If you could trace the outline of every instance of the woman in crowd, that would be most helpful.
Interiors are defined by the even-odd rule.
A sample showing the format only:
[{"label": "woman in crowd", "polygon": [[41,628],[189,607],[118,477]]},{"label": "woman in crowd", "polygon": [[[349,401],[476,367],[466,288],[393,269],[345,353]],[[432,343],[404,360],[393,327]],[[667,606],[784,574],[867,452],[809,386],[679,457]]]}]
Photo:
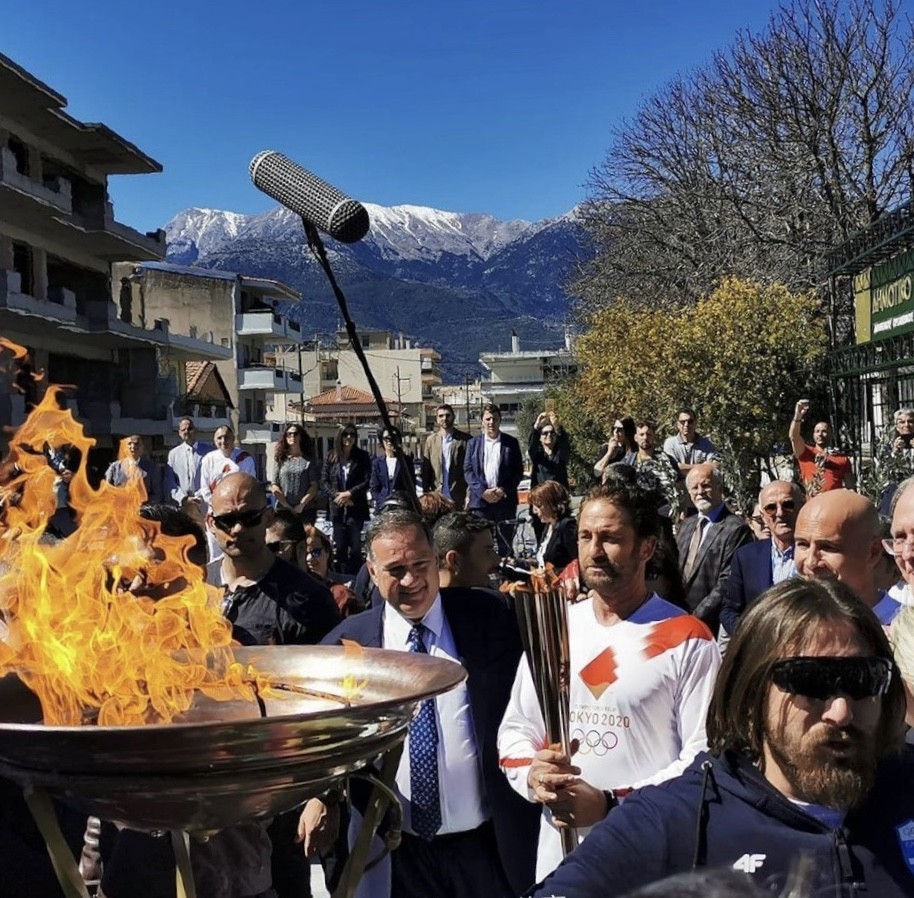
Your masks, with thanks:
[{"label": "woman in crowd", "polygon": [[292,423],[287,426],[275,449],[275,468],[270,489],[278,507],[291,510],[304,522],[313,522],[316,518],[315,500],[318,494],[319,480],[315,464],[311,457],[310,439],[300,424]]},{"label": "woman in crowd", "polygon": [[382,507],[389,496],[398,488],[398,484],[402,476],[401,470],[402,466],[396,455],[396,446],[401,443],[402,437],[399,430],[393,427],[383,429],[380,436],[384,455],[376,456],[371,460],[370,489],[376,513],[380,513]]},{"label": "woman in crowd", "polygon": [[555,480],[551,480],[532,488],[530,495],[530,503],[533,514],[543,523],[544,529],[537,548],[536,559],[539,566],[551,564],[556,571],[560,571],[577,558],[577,523],[570,511],[570,499],[567,489]]},{"label": "woman in crowd", "polygon": [[329,588],[343,617],[364,609],[348,585],[349,576],[333,573],[330,569],[332,547],[328,538],[312,524],[303,524],[296,514],[287,509],[279,509],[274,512],[273,518],[266,532],[266,544],[276,556],[309,573]]},{"label": "woman in crowd", "polygon": [[610,465],[629,459],[627,463],[631,465],[631,459],[637,457],[638,447],[635,438],[636,429],[634,420],[630,416],[615,420],[609,440],[601,449],[601,455],[594,465],[593,473],[598,482],[602,482],[606,471]]},{"label": "woman in crowd", "polygon": [[333,449],[324,463],[321,480],[322,492],[329,498],[330,518],[333,528],[333,539],[336,553],[337,571],[346,574],[355,574],[361,565],[361,532],[370,515],[367,495],[371,470],[371,459],[367,452],[357,445],[358,433],[353,425],[347,425],[340,430]]}]

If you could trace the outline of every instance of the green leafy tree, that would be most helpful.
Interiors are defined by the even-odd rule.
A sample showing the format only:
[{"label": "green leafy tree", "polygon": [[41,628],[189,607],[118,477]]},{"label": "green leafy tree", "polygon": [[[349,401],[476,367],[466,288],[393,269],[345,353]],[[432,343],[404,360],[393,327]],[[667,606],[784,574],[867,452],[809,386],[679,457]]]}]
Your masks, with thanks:
[{"label": "green leafy tree", "polygon": [[826,347],[826,325],[820,302],[813,294],[794,294],[785,287],[729,278],[692,306],[662,306],[648,311],[641,296],[637,301],[621,300],[590,315],[588,331],[578,340],[579,373],[561,389],[556,406],[581,456],[589,445],[593,456],[616,416],[626,415],[658,422],[658,439],[671,432],[675,414],[683,404],[696,410],[701,430],[727,453],[726,469],[740,474],[728,477],[729,487],[742,497],[756,491],[761,468],[772,465],[787,443],[787,430],[796,398],[816,391],[823,380],[820,364]]}]

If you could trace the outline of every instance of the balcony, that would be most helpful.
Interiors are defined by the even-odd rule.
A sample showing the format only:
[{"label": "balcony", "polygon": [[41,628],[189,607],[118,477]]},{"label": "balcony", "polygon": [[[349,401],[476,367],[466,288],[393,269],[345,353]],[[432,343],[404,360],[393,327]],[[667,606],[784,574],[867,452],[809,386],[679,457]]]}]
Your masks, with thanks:
[{"label": "balcony", "polygon": [[240,434],[240,443],[245,444],[263,444],[268,445],[280,439],[285,425],[275,422],[264,422],[262,423],[243,423],[239,426]]},{"label": "balcony", "polygon": [[73,292],[65,288],[53,287],[48,290],[48,299],[41,299],[22,292],[20,273],[15,271],[0,269],[0,310],[4,310],[25,316],[31,316],[39,319],[65,323],[75,323],[78,316],[76,298]]},{"label": "balcony", "polygon": [[246,365],[238,370],[238,390],[257,390],[275,393],[301,393],[302,380],[299,374],[288,369],[276,366],[256,365]]},{"label": "balcony", "polygon": [[301,336],[301,325],[271,310],[260,310],[235,314],[235,331],[240,336],[268,336],[280,339],[299,341]]},{"label": "balcony", "polygon": [[7,147],[1,147],[0,152],[0,185],[26,195],[36,202],[68,215],[72,213],[71,183],[65,178],[59,177],[49,178],[44,184],[18,171],[15,156]]},{"label": "balcony", "polygon": [[232,427],[232,422],[230,416],[229,409],[223,406],[201,402],[197,402],[178,398],[172,404],[170,417],[171,429],[175,433],[181,418],[190,418],[198,434],[211,434],[221,426]]}]

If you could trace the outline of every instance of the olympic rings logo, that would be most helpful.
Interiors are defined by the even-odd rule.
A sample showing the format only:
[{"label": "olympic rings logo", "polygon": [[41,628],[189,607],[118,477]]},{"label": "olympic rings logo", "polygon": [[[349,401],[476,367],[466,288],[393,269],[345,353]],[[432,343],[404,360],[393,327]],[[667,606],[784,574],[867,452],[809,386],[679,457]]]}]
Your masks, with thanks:
[{"label": "olympic rings logo", "polygon": [[618,736],[612,731],[601,732],[594,730],[584,731],[580,729],[575,729],[570,734],[571,739],[579,741],[578,753],[582,755],[592,754],[599,757],[604,756],[618,745]]}]

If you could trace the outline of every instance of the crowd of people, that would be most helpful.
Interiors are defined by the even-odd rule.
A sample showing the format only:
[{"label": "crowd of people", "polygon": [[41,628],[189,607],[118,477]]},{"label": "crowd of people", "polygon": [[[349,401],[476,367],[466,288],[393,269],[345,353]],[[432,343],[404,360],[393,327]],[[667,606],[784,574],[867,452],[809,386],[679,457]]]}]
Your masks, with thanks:
[{"label": "crowd of people", "polygon": [[[261,483],[228,427],[217,430],[212,450],[197,443],[190,419],[181,421],[163,489],[141,512],[174,533],[190,533],[239,644],[342,643],[435,655],[463,663],[469,677],[458,689],[422,703],[410,727],[395,783],[403,835],[389,842],[383,823],[358,892],[359,898],[602,898],[606,896],[782,894],[802,898],[867,894],[881,898],[914,894],[914,760],[906,743],[906,720],[914,723],[914,477],[892,485],[881,508],[855,490],[852,461],[832,446],[828,422],[814,423],[811,445],[802,437],[811,405],[799,399],[788,428],[797,474],[763,484],[753,509],[729,503],[717,450],[687,406],[674,417],[675,433],[661,444],[654,423],[621,416],[595,454],[589,483],[575,483],[569,472],[572,442],[552,409],[539,413],[526,442],[535,548],[523,559],[514,540],[525,458],[518,439],[502,430],[499,407],[485,405],[478,436],[456,429],[453,408],[442,404],[422,454],[419,502],[394,427],[380,431],[384,454],[371,459],[348,424],[321,465],[313,457],[303,425],[288,424],[277,446],[271,484]],[[235,829],[190,853],[205,898],[303,898],[310,894],[310,859],[320,858],[332,890],[371,796],[356,780],[268,823]],[[500,576],[549,565],[559,577],[568,619],[570,744],[551,743],[508,593],[495,589]],[[107,897],[175,895],[167,845],[104,826],[99,850],[86,852],[82,867]],[[142,439],[132,436],[106,478],[112,485],[147,476]],[[900,408],[886,456],[910,457],[914,411]],[[319,505],[326,505],[332,534],[315,525]]]}]

